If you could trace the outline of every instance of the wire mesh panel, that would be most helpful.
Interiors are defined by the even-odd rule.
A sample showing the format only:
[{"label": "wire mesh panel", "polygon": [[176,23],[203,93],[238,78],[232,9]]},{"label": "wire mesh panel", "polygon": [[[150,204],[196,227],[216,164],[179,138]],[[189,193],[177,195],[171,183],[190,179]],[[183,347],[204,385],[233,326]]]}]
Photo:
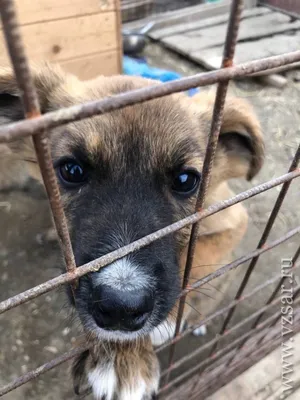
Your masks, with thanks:
[{"label": "wire mesh panel", "polygon": [[[15,11],[14,1],[10,0],[2,0],[0,6],[3,29],[5,37],[18,85],[22,94],[25,120],[0,127],[0,143],[5,143],[32,135],[39,165],[41,170],[65,262],[66,272],[52,279],[5,300],[0,303],[0,314],[65,284],[72,284],[72,290],[76,291],[78,279],[90,272],[94,272],[105,266],[158,240],[187,226],[192,226],[176,322],[175,337],[155,350],[157,354],[168,349],[168,366],[162,371],[161,387],[159,393],[160,397],[169,396],[176,387],[176,399],[204,398],[222,386],[270,352],[280,344],[280,321],[281,313],[275,306],[282,302],[279,293],[282,286],[291,277],[279,275],[267,280],[245,294],[245,289],[261,255],[286,242],[292,238],[299,237],[300,225],[285,233],[279,232],[276,240],[269,240],[269,235],[293,180],[300,176],[299,162],[300,156],[300,147],[296,149],[294,159],[285,174],[253,187],[230,198],[204,208],[207,190],[210,182],[211,172],[220,132],[228,86],[230,79],[247,75],[300,61],[300,51],[267,58],[235,66],[233,62],[243,2],[239,0],[233,0],[229,19],[221,69],[215,71],[184,78],[177,81],[156,85],[61,109],[41,115],[37,96],[21,37]],[[63,209],[49,148],[48,137],[51,133],[50,128],[113,111],[135,104],[192,88],[214,84],[218,84],[214,105],[210,130],[202,172],[202,177],[194,213],[180,220],[86,264],[76,267],[65,215]],[[256,248],[247,254],[225,265],[196,282],[189,284],[195,252],[195,244],[200,225],[204,219],[238,203],[242,202],[279,185],[282,185],[279,193],[264,230]],[[203,319],[200,323],[180,332],[187,294],[222,276],[250,261],[240,285],[231,303]],[[178,343],[194,330],[220,316],[225,317],[219,334],[182,358],[175,359],[175,350]],[[4,395],[44,373],[80,354],[88,348],[88,344],[76,348],[33,370],[17,378],[0,389],[0,396]],[[231,323],[238,306],[254,297],[261,291],[274,286],[270,296],[260,309],[234,324]],[[294,312],[293,335],[300,331],[300,313],[299,300],[300,286],[295,283],[292,293]],[[300,246],[293,257],[289,266],[292,271],[296,270],[300,251]],[[237,337],[226,342],[230,335],[245,326],[249,328]],[[184,365],[185,372],[176,377],[173,373]],[[191,361],[196,359],[200,355],[202,360],[190,367]]]}]

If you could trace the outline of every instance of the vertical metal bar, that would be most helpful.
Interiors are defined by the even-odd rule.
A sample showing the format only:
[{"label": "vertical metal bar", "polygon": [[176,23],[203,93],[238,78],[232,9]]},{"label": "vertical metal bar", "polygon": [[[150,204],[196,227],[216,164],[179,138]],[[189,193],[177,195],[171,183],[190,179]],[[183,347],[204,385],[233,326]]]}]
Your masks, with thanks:
[{"label": "vertical metal bar", "polygon": [[[223,114],[225,102],[229,81],[227,80],[218,84],[213,112],[212,122],[203,166],[202,177],[200,185],[198,197],[196,203],[196,211],[201,210],[204,204],[211,173],[214,158],[217,146],[219,135],[223,118]],[[227,31],[222,62],[222,68],[232,67],[241,15],[243,4],[243,0],[233,0],[231,6],[230,14]],[[195,223],[192,227],[188,250],[186,263],[182,286],[183,291],[187,287],[193,262],[199,229],[199,223]],[[174,338],[178,336],[184,311],[186,295],[180,298],[179,304]],[[175,342],[171,346],[169,360],[169,367],[172,365],[175,353]],[[170,373],[167,374],[166,383],[169,379]]]},{"label": "vertical metal bar", "polygon": [[[14,1],[12,0],[1,0],[0,4],[1,16],[6,43],[13,67],[17,83],[20,89],[24,109],[25,117],[31,119],[41,115],[40,111],[39,102],[33,79],[30,72],[29,66],[20,32]],[[59,188],[56,180],[56,176],[52,164],[51,154],[47,138],[43,130],[37,135],[33,135],[33,141],[39,165],[50,204],[53,217],[56,227],[66,266],[67,271],[73,273],[76,267],[67,225],[66,219],[61,202]]]},{"label": "vertical metal bar", "polygon": [[[291,184],[291,181],[283,184],[283,185],[277,198],[262,235],[257,247],[257,249],[261,249],[265,245],[271,230],[285,198]],[[259,255],[252,259],[247,270],[239,288],[237,292],[234,300],[239,300],[243,294],[245,288],[256,265],[259,258]],[[227,328],[236,309],[236,305],[230,309],[219,333],[219,336],[223,334]],[[290,166],[289,171],[290,172],[294,171],[298,166],[300,158],[300,144]],[[214,353],[218,345],[218,342],[216,342],[212,349],[210,354]]]},{"label": "vertical metal bar", "polygon": [[[266,305],[268,305],[272,303],[280,290],[282,286],[286,281],[286,280],[291,278],[286,277],[282,277],[278,283],[278,284],[268,299],[266,303]],[[299,246],[294,255],[291,261],[291,269],[294,269],[297,261],[300,256],[300,246]],[[260,322],[262,318],[265,313],[263,311],[257,318],[252,325],[251,329],[256,327]],[[297,289],[293,294],[293,298],[296,299],[299,293],[299,289]],[[266,336],[264,336],[257,342],[257,346],[259,346],[264,340]],[[272,327],[277,323],[280,318],[280,315],[274,322],[269,326]],[[245,345],[246,341],[241,343],[241,347]]]},{"label": "vertical metal bar", "polygon": [[[278,283],[278,284],[270,296],[266,303],[266,305],[270,304],[274,300],[281,288],[281,287],[287,279],[290,279],[287,277],[282,277]],[[300,255],[300,245],[291,261],[291,268],[292,270],[295,266],[298,259]],[[254,327],[259,323],[264,314],[265,313],[261,313],[253,324]]]},{"label": "vertical metal bar", "polygon": [[[229,368],[226,367],[226,363],[224,363],[224,373],[221,371],[217,371],[217,373],[209,371],[206,377],[206,384],[201,386],[197,384],[198,389],[194,396],[188,398],[191,400],[205,399],[219,389],[234,379],[247,369],[269,354],[272,351],[277,349],[280,344],[281,339],[279,334],[281,329],[280,325],[279,327],[274,327],[273,330],[275,330],[275,334],[272,338],[269,343],[265,343],[259,348],[255,347],[254,350],[247,354],[243,354],[243,358],[242,361],[239,361]],[[297,315],[297,321],[295,320],[296,325],[294,333],[296,334],[300,332],[299,318]]]},{"label": "vertical metal bar", "polygon": [[[287,277],[282,277],[279,282],[278,284],[270,296],[265,305],[265,307],[266,307],[271,304],[275,299],[277,294],[281,288],[281,285],[288,279],[290,278]],[[294,255],[291,261],[291,269],[295,268],[296,264],[297,261],[300,255],[300,246],[299,246]],[[255,329],[259,324],[262,318],[265,313],[265,310],[262,310],[262,311],[257,317],[253,323],[250,329]],[[256,344],[256,347],[260,346],[268,334],[266,333],[263,337],[259,338],[259,339]],[[248,339],[247,338],[241,342],[237,348],[238,352],[246,343]],[[226,365],[227,366],[229,367],[233,362],[235,358],[235,353],[232,358],[229,359]],[[274,327],[281,317],[281,315],[279,315],[277,319],[271,324],[269,328]],[[298,296],[299,292],[299,286],[293,295],[293,299],[294,299]]]}]

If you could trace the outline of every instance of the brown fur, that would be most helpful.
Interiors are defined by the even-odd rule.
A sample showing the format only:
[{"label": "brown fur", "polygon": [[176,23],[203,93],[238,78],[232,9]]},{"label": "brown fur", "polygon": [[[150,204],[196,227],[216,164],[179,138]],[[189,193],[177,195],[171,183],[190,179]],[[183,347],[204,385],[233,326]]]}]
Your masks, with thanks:
[{"label": "brown fur", "polygon": [[153,347],[149,338],[144,338],[133,342],[121,343],[109,342],[98,342],[90,349],[75,358],[72,368],[72,372],[74,383],[74,390],[76,394],[84,394],[90,391],[89,385],[86,378],[87,372],[92,370],[101,362],[104,368],[109,369],[112,363],[116,371],[117,378],[116,399],[123,390],[129,392],[134,389],[137,384],[139,374],[142,379],[143,379],[150,391],[149,395],[151,396],[151,382],[154,376],[159,374],[159,364],[156,355],[153,350]]},{"label": "brown fur", "polygon": [[[202,93],[191,100],[182,94],[174,95],[133,106],[88,120],[80,121],[54,129],[49,134],[52,150],[53,159],[69,153],[73,143],[84,143],[92,163],[96,161],[99,153],[113,165],[117,165],[122,169],[122,145],[129,140],[137,140],[129,135],[126,127],[135,126],[139,132],[152,132],[144,139],[145,153],[150,147],[151,151],[144,159],[144,169],[166,167],[177,150],[186,144],[186,138],[200,144],[200,151],[194,152],[190,147],[187,164],[201,170],[212,116],[213,98],[212,94]],[[230,98],[225,103],[224,116],[218,148],[214,163],[210,184],[204,207],[232,196],[227,181],[232,178],[243,177],[250,180],[260,170],[263,160],[263,143],[260,126],[250,106],[242,100]],[[153,82],[137,78],[123,77],[105,78],[101,77],[89,82],[81,82],[74,76],[64,74],[60,69],[51,67],[34,68],[34,78],[38,91],[42,112],[50,111],[88,100],[101,98],[129,90],[153,84]],[[118,390],[134,385],[137,374],[141,374],[148,384],[159,369],[149,338],[133,343],[94,343],[93,351],[84,353],[75,363],[73,370],[75,385],[78,391],[83,384],[85,374],[96,366],[98,360],[103,364],[113,361],[118,377]],[[201,222],[199,238],[197,242],[194,266],[203,266],[192,270],[192,277],[198,279],[216,270],[220,264],[230,260],[231,253],[244,235],[247,225],[247,214],[242,204],[237,204]],[[0,147],[0,151],[9,163],[14,158],[17,168],[21,159],[26,160],[32,175],[39,176],[30,137],[7,146]],[[0,69],[0,91],[16,95],[20,94],[10,70]],[[176,235],[181,246],[181,269],[184,269],[187,244],[191,227],[184,229]],[[179,219],[194,211],[195,199],[186,202],[184,210],[176,204]],[[189,297],[191,303],[196,304],[201,300],[201,312],[206,315],[212,308],[204,305],[197,292],[190,292]],[[11,170],[1,165],[2,175]],[[64,202],[70,202],[69,194],[62,197]],[[190,314],[190,322],[195,322],[195,315]],[[0,124],[8,122],[3,116]],[[6,183],[13,176],[5,177]],[[187,315],[191,311],[186,307]]]}]

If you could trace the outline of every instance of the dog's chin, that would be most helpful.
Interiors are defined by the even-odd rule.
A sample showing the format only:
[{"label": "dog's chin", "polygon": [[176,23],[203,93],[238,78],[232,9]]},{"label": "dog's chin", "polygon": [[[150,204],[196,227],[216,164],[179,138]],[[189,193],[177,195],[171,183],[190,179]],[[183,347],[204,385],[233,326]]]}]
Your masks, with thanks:
[{"label": "dog's chin", "polygon": [[126,342],[130,341],[134,341],[139,338],[149,335],[155,327],[149,319],[145,324],[140,330],[134,331],[111,330],[107,330],[98,326],[95,321],[92,317],[89,318],[85,318],[83,322],[84,329],[88,336],[91,340],[102,341]]}]

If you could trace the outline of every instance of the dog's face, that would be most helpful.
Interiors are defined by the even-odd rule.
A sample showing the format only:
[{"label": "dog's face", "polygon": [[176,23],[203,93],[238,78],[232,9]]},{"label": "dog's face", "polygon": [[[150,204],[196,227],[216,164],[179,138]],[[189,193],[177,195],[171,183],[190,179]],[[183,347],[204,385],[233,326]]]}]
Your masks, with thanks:
[{"label": "dog's face", "polygon": [[[64,207],[69,224],[72,243],[77,266],[82,265],[160,229],[192,213],[201,179],[201,173],[211,116],[211,104],[209,98],[200,101],[198,106],[182,94],[159,99],[54,129],[49,136],[54,165],[61,190]],[[78,313],[87,331],[100,338],[120,340],[129,340],[148,333],[165,320],[173,308],[180,292],[179,256],[188,239],[189,227],[178,233],[167,236],[134,253],[80,279],[75,295]],[[253,176],[260,167],[262,154],[259,125],[246,105],[232,101],[225,112],[222,132],[213,172],[210,191],[227,179],[238,176]],[[56,69],[46,67],[34,73],[43,112],[54,110],[88,100],[94,100],[152,84],[147,80],[124,77],[102,78],[85,83]],[[1,124],[22,118],[22,109],[14,79],[8,71],[0,73]],[[11,144],[11,149],[35,166],[35,160],[30,140]]]},{"label": "dog's face", "polygon": [[[52,147],[53,158],[64,201],[66,213],[71,227],[71,237],[77,265],[84,264],[160,229],[176,221],[179,213],[187,215],[193,203],[201,177],[201,161],[202,149],[195,137],[196,129],[188,120],[188,116],[171,98],[168,104],[161,100],[133,107],[78,123],[59,129],[53,134]],[[77,295],[77,306],[85,325],[110,338],[129,338],[148,332],[165,319],[174,305],[180,291],[178,260],[180,241],[174,235],[170,235],[104,268],[81,279]],[[121,80],[114,88],[112,81],[112,92],[128,89]],[[99,97],[104,96],[99,89]]]}]

